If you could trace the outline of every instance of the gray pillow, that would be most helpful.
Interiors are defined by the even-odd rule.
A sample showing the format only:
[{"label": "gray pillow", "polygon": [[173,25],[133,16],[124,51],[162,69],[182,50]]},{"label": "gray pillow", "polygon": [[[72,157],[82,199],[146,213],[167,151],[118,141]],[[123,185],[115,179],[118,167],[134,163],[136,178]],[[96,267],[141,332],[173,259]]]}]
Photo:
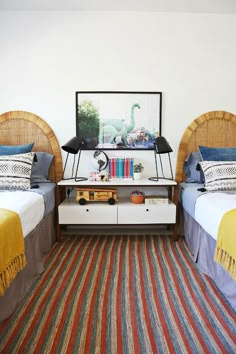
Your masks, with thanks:
[{"label": "gray pillow", "polygon": [[202,161],[201,157],[200,152],[196,151],[198,152],[191,152],[186,159],[184,163],[184,167],[185,177],[186,177],[185,182],[190,183],[204,183],[204,175],[199,167],[199,162]]},{"label": "gray pillow", "polygon": [[31,182],[32,184],[42,182],[51,182],[48,178],[49,169],[52,162],[54,156],[52,154],[44,152],[35,152],[35,158],[33,162],[31,178]]}]

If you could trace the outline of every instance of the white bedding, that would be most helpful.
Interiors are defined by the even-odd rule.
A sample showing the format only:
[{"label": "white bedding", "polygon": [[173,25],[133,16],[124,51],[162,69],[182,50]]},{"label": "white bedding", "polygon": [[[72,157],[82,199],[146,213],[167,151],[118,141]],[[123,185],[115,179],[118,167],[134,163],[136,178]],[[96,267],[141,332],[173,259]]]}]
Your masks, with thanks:
[{"label": "white bedding", "polygon": [[236,193],[231,193],[216,192],[212,193],[206,193],[197,198],[195,206],[195,218],[198,223],[202,226],[204,230],[208,233],[216,240],[217,238],[218,230],[220,222],[224,214],[228,211],[236,208]]},{"label": "white bedding", "polygon": [[25,191],[16,191],[12,192],[6,191],[0,191],[0,208],[5,208],[17,212],[20,217],[24,236],[25,237],[33,230],[42,219],[44,215],[44,200],[42,195],[33,192]]}]

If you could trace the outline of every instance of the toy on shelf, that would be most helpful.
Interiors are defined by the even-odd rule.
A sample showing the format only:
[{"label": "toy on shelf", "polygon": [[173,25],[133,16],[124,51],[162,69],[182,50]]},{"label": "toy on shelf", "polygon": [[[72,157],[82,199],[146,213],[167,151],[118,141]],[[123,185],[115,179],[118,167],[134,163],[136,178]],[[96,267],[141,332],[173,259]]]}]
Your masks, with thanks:
[{"label": "toy on shelf", "polygon": [[117,190],[115,189],[108,189],[88,188],[76,188],[76,199],[79,203],[80,205],[84,205],[88,202],[96,202],[107,201],[109,205],[114,205],[117,200],[118,202],[118,197]]},{"label": "toy on shelf", "polygon": [[89,176],[89,180],[94,182],[95,181],[102,181],[106,182],[109,181],[109,174],[108,172],[104,173],[96,172],[90,172]]}]

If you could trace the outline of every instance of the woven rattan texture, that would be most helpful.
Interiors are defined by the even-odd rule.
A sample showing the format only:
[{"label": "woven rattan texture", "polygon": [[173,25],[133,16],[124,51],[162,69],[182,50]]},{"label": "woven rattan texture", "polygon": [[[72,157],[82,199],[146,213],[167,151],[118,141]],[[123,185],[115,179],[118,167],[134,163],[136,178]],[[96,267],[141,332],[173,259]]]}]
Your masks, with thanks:
[{"label": "woven rattan texture", "polygon": [[180,142],[178,151],[176,169],[176,181],[181,182],[185,180],[184,169],[184,162],[189,153],[193,151],[198,151],[198,145],[213,147],[236,147],[236,115],[228,112],[222,111],[212,111],[202,115],[194,120],[187,128],[184,132]]},{"label": "woven rattan texture", "polygon": [[49,125],[41,118],[33,113],[22,111],[11,111],[0,115],[0,145],[17,145],[30,143],[34,142],[33,151],[41,151],[48,152],[54,155],[54,159],[50,171],[49,176],[52,181],[57,182],[61,179],[62,175],[62,163],[61,150],[57,139],[53,131]]}]

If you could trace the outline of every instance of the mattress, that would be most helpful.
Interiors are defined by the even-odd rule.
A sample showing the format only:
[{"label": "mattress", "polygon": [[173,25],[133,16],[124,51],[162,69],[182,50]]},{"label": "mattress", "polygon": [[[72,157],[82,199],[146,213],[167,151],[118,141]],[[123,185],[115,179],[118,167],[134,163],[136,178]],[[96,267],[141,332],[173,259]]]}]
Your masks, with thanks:
[{"label": "mattress", "polygon": [[180,201],[182,205],[182,206],[187,213],[194,218],[195,212],[195,207],[196,201],[198,197],[205,193],[200,190],[204,188],[204,184],[194,183],[181,183],[180,186]]},{"label": "mattress", "polygon": [[31,191],[32,191],[39,194],[43,196],[44,200],[45,207],[44,216],[45,216],[51,212],[54,209],[55,205],[55,190],[56,184],[51,182],[42,182],[40,183],[36,184],[37,188],[32,188]]},{"label": "mattress", "polygon": [[44,200],[42,196],[36,193],[27,191],[17,191],[11,192],[7,191],[1,193],[0,198],[0,208],[3,208],[11,210],[15,212],[19,215],[21,221],[22,229],[24,237],[30,233],[42,219],[44,215]]},{"label": "mattress", "polygon": [[216,240],[217,238],[219,225],[222,218],[225,213],[233,209],[236,209],[236,195],[235,191],[219,191],[207,192],[202,191],[203,185],[195,183],[181,183],[181,191],[180,200],[184,210],[202,226],[202,228]]},{"label": "mattress", "polygon": [[43,218],[43,217],[49,214],[53,209],[55,205],[55,183],[40,183],[37,188],[26,191],[0,191],[0,208],[5,208],[17,212],[20,217],[22,226],[23,234],[25,238],[39,223]]}]

